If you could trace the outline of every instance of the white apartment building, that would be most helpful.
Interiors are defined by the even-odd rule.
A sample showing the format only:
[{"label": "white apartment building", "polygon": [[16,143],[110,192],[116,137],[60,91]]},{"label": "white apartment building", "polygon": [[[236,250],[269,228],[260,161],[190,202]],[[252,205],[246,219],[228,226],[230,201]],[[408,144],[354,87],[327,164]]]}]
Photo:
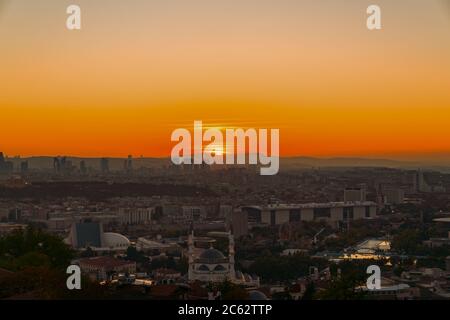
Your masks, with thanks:
[{"label": "white apartment building", "polygon": [[119,222],[125,225],[130,225],[147,224],[151,222],[152,215],[154,212],[154,207],[146,207],[144,208],[119,208],[118,213]]},{"label": "white apartment building", "polygon": [[264,206],[263,207],[257,206],[242,207],[243,210],[247,211],[250,218],[256,222],[271,225],[278,225],[295,222],[306,221],[322,221],[334,224],[341,222],[364,219],[373,218],[377,217],[377,205],[375,202],[365,201],[363,202],[339,202],[319,203],[297,204],[280,204]]}]

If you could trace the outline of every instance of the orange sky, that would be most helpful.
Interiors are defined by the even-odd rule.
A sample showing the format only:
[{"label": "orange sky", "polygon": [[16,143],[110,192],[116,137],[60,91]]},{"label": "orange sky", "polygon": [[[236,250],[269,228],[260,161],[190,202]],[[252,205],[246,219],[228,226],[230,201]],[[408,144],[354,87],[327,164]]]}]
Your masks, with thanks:
[{"label": "orange sky", "polygon": [[365,27],[365,8],[373,2],[361,0],[331,1],[252,0],[230,1],[182,0],[158,1],[79,0],[83,16],[81,31],[70,32],[65,29],[65,8],[72,1],[35,1],[13,0],[0,7],[0,150],[10,155],[34,155],[125,156],[129,154],[149,156],[168,156],[173,145],[170,140],[171,131],[180,127],[192,128],[194,120],[202,120],[204,124],[237,127],[280,128],[281,155],[338,156],[364,156],[450,152],[450,16],[441,1],[418,0],[378,1],[383,10],[383,31],[369,32]]}]

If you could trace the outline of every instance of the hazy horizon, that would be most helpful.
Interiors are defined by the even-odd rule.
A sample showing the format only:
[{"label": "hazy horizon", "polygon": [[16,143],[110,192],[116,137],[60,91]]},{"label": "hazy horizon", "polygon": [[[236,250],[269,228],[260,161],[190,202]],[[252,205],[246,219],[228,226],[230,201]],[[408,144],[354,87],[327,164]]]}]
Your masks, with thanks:
[{"label": "hazy horizon", "polygon": [[[340,156],[330,157],[316,157],[300,155],[288,156],[280,156],[281,161],[289,161],[283,164],[288,166],[295,165],[313,166],[315,164],[320,167],[321,166],[356,167],[367,166],[408,168],[435,167],[450,168],[450,154],[443,154],[438,157],[432,157],[425,155],[421,155],[415,158],[409,157],[376,157],[362,156],[344,157]],[[22,156],[18,155],[9,155],[5,153],[4,154],[8,161],[17,162],[16,165],[20,163],[16,161],[33,160],[37,161],[42,160],[48,161],[48,163],[52,162],[54,157],[65,157],[69,160],[82,161],[80,160],[93,161],[97,161],[104,158],[114,161],[120,161],[121,165],[123,160],[127,159],[127,156],[117,157],[112,157],[105,155],[87,157],[67,154],[43,155]],[[133,160],[140,161],[165,161],[171,163],[170,156],[156,157],[149,157],[137,155],[132,155]]]}]

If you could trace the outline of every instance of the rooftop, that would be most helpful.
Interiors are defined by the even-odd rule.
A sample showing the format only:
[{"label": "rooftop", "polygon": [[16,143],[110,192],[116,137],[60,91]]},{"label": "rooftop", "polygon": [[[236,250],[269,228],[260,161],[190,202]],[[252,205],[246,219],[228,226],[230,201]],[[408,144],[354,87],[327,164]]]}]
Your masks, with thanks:
[{"label": "rooftop", "polygon": [[376,206],[376,203],[371,201],[364,201],[362,202],[358,201],[353,202],[333,202],[317,203],[295,204],[270,204],[266,206],[246,206],[244,207],[257,209],[262,210],[267,209],[271,210],[276,209],[300,209],[323,208],[343,207],[360,206]]},{"label": "rooftop", "polygon": [[100,268],[106,268],[106,269],[125,266],[132,264],[134,264],[134,262],[122,260],[108,256],[98,256],[100,257],[84,258],[79,260],[80,265],[84,264]]}]

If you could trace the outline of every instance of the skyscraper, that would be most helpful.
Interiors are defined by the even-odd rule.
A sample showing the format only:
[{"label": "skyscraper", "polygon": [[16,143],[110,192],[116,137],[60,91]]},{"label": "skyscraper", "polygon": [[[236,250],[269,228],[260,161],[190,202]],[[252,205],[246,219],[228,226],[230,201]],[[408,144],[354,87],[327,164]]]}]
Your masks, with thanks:
[{"label": "skyscraper", "polygon": [[13,171],[13,163],[9,161],[6,161],[5,156],[4,158],[3,152],[0,152],[0,173],[12,173]]},{"label": "skyscraper", "polygon": [[239,238],[248,234],[248,215],[247,211],[243,211],[239,209],[235,209],[227,213],[226,218],[226,222],[228,230],[233,232],[233,235],[237,238]]},{"label": "skyscraper", "polygon": [[20,167],[22,175],[23,174],[27,173],[28,171],[29,166],[28,165],[28,161],[22,161]]},{"label": "skyscraper", "polygon": [[132,163],[132,155],[128,155],[127,161],[126,159],[125,162],[125,171],[129,173],[130,172],[131,172],[133,168]]},{"label": "skyscraper", "polygon": [[109,160],[106,158],[102,158],[101,161],[100,165],[101,167],[101,171],[104,175],[105,174],[109,172]]},{"label": "skyscraper", "polygon": [[84,175],[85,173],[86,175],[87,171],[86,165],[84,160],[83,160],[81,161],[80,162],[80,173]]},{"label": "skyscraper", "polygon": [[416,191],[419,192],[431,192],[432,190],[432,189],[428,184],[425,179],[423,171],[420,169],[419,169],[416,174],[415,176],[416,182],[415,180],[415,185],[417,189]]}]

